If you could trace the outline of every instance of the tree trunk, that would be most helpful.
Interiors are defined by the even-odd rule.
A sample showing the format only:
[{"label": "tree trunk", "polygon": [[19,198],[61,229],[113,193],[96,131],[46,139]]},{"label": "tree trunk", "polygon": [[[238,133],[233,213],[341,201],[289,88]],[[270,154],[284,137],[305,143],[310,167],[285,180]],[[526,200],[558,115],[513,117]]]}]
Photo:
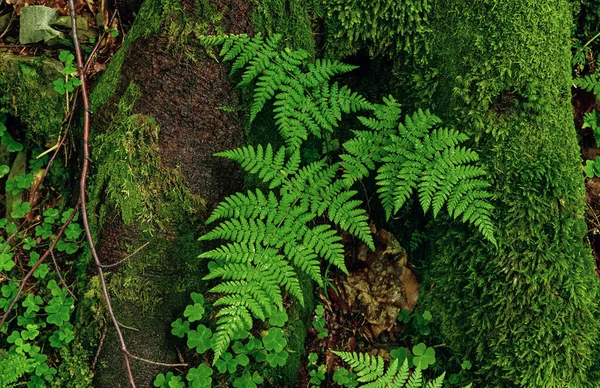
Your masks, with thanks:
[{"label": "tree trunk", "polygon": [[498,249],[492,246],[470,230],[444,227],[438,229],[427,279],[433,288],[428,299],[428,307],[437,314],[443,338],[459,357],[476,361],[475,368],[484,386],[571,387],[597,386],[590,376],[597,358],[593,351],[598,341],[598,319],[597,308],[598,282],[594,274],[594,262],[585,240],[584,189],[579,152],[570,103],[570,34],[571,16],[568,2],[563,0],[509,0],[476,2],[439,0],[434,3],[432,43],[434,64],[441,70],[435,111],[449,122],[477,137],[480,155],[494,184],[493,188],[496,211]]},{"label": "tree trunk", "polygon": [[[237,113],[218,107],[236,107],[241,104],[228,79],[227,69],[206,55],[195,39],[194,33],[209,33],[221,28],[232,33],[250,32],[250,9],[245,0],[211,4],[207,1],[183,2],[179,8],[172,3],[146,0],[122,47],[92,93],[92,161],[95,168],[89,189],[90,210],[96,214],[95,223],[101,260],[107,264],[116,263],[147,243],[146,247],[110,272],[109,279],[117,318],[123,325],[134,327],[137,331],[123,329],[128,349],[134,355],[161,362],[179,363],[178,351],[184,352],[185,345],[170,334],[171,322],[181,315],[191,292],[203,292],[206,286],[200,283],[204,266],[199,263],[200,244],[196,241],[202,230],[202,220],[221,198],[241,188],[243,180],[235,165],[214,157],[213,153],[240,146],[243,138],[243,125]],[[122,353],[114,330],[111,326],[101,350],[94,387],[127,387]],[[132,367],[137,386],[151,386],[155,375],[166,368],[132,360]],[[205,23],[205,31],[198,30],[196,24]],[[222,19],[217,18],[218,12],[225,12]]]}]

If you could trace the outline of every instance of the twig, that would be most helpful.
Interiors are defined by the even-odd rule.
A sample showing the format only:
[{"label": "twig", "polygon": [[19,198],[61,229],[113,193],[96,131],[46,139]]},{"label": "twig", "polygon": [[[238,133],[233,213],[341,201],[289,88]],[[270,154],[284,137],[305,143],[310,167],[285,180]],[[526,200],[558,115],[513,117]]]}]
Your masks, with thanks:
[{"label": "twig", "polygon": [[85,72],[87,72],[91,63],[92,59],[98,50],[102,41],[108,36],[107,30],[107,26],[110,28],[118,12],[118,9],[115,9],[107,25],[104,25],[105,29],[102,35],[98,40],[95,45],[86,62],[83,68]]},{"label": "twig", "polygon": [[50,252],[56,271],[58,276],[60,280],[63,285],[74,299],[75,300],[77,300],[77,298],[67,285],[64,279],[61,274],[60,269],[57,262],[53,252],[52,251]]},{"label": "twig", "polygon": [[141,361],[151,364],[160,366],[171,367],[184,367],[189,365],[185,363],[181,364],[177,363],[173,364],[158,362],[143,358],[134,355],[128,352],[127,351],[127,355],[132,358]]},{"label": "twig", "polygon": [[114,325],[124,358],[129,382],[132,388],[136,387],[130,364],[129,355],[123,335],[113,310],[110,296],[108,292],[105,276],[95,245],[91,232],[87,212],[86,192],[87,178],[90,157],[89,148],[90,118],[90,109],[88,96],[86,75],[84,69],[83,59],[78,39],[75,9],[73,0],[68,0],[71,14],[73,40],[77,62],[81,80],[81,94],[83,102],[84,112],[83,137],[83,158],[80,182],[80,196],[82,220],[90,249],[101,281],[102,289],[103,294],[109,315]]},{"label": "twig", "polygon": [[109,264],[102,264],[101,266],[104,268],[111,268],[119,265],[126,261],[130,258],[135,255],[149,244],[149,242],[146,242],[146,243],[137,249],[132,253],[123,259],[115,263]]},{"label": "twig", "polygon": [[100,340],[97,351],[92,364],[91,369],[93,372],[95,368],[100,354],[100,353],[103,346],[104,340],[106,336],[108,328],[109,323],[107,320],[104,327],[103,333]]},{"label": "twig", "polygon": [[0,39],[2,39],[6,34],[9,30],[11,26],[14,19],[15,19],[16,12],[14,9],[13,11],[10,18],[6,28],[5,29],[0,35]]},{"label": "twig", "polygon": [[138,329],[134,327],[127,326],[118,321],[119,326],[123,327],[123,328],[138,332],[139,332],[139,329]]}]

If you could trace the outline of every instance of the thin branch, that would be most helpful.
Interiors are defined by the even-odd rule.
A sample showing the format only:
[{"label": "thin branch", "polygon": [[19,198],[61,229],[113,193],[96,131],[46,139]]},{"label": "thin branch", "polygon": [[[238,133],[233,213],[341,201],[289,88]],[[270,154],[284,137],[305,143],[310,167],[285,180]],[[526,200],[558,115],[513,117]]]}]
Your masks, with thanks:
[{"label": "thin branch", "polygon": [[56,271],[58,276],[60,280],[62,285],[65,287],[68,292],[74,299],[75,300],[77,300],[77,298],[67,285],[64,279],[61,274],[60,269],[56,260],[54,253],[52,251],[50,252]]},{"label": "thin branch", "polygon": [[139,332],[140,330],[134,327],[127,326],[118,321],[119,326],[120,326],[126,329],[130,329],[128,330]]},{"label": "thin branch", "polygon": [[178,363],[173,364],[158,362],[136,356],[128,352],[127,351],[127,355],[132,358],[141,361],[151,364],[160,366],[171,367],[184,367],[189,365],[185,363],[182,364]]},{"label": "thin branch", "polygon": [[146,243],[137,249],[132,253],[123,259],[115,263],[109,264],[102,264],[101,266],[104,268],[111,268],[119,265],[126,261],[130,258],[138,253],[144,248],[149,245],[149,242],[146,242]]},{"label": "thin branch", "polygon": [[98,40],[95,45],[86,62],[83,68],[85,72],[87,72],[91,63],[92,59],[95,55],[99,48],[102,41],[108,36],[107,27],[110,28],[110,26],[112,26],[114,20],[117,15],[119,9],[115,9],[107,25],[104,25],[105,29],[102,35]]},{"label": "thin branch", "polygon": [[16,12],[14,9],[13,11],[10,18],[6,28],[5,29],[0,35],[0,39],[2,39],[6,34],[9,30],[11,26],[14,19],[15,19]]},{"label": "thin branch", "polygon": [[136,387],[131,368],[129,358],[129,353],[120,327],[114,313],[103,270],[95,245],[91,232],[87,212],[86,189],[90,157],[89,146],[90,122],[90,108],[88,95],[86,75],[84,69],[83,59],[78,39],[75,9],[73,0],[69,0],[69,4],[71,16],[73,40],[78,67],[81,80],[81,92],[84,110],[83,137],[83,158],[80,182],[80,196],[82,220],[90,249],[101,281],[102,289],[103,294],[109,315],[115,328],[124,358],[129,382],[132,388]]}]

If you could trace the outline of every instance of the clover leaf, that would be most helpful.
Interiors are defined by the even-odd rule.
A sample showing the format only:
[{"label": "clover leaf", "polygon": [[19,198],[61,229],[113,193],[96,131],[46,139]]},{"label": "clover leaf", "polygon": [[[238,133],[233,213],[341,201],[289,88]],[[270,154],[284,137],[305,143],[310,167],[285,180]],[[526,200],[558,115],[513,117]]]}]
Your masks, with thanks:
[{"label": "clover leaf", "polygon": [[239,362],[235,357],[234,359],[232,353],[226,352],[214,363],[220,373],[225,373],[227,370],[231,374],[235,373]]},{"label": "clover leaf", "polygon": [[213,373],[212,368],[205,364],[201,364],[196,368],[191,368],[185,378],[190,382],[189,386],[192,388],[199,388],[210,387],[212,382],[212,378],[210,377]]},{"label": "clover leaf", "polygon": [[413,347],[412,352],[414,355],[413,362],[416,367],[420,367],[422,370],[426,370],[429,366],[435,363],[435,349],[428,347],[423,343],[419,343]]},{"label": "clover leaf", "polygon": [[269,365],[274,368],[278,366],[284,366],[286,363],[289,355],[287,351],[283,351],[281,352],[269,353],[267,356],[266,360]]},{"label": "clover leaf", "polygon": [[288,320],[288,316],[284,309],[283,311],[278,311],[271,315],[269,321],[272,326],[283,327],[287,321]]},{"label": "clover leaf", "polygon": [[345,368],[340,368],[334,372],[333,377],[333,381],[339,385],[351,388],[356,387],[358,383],[356,374],[349,371]]},{"label": "clover leaf", "polygon": [[205,310],[204,309],[203,305],[200,303],[195,303],[195,304],[187,306],[184,312],[184,316],[188,318],[189,321],[192,322],[201,320]]},{"label": "clover leaf", "polygon": [[12,258],[13,258],[13,254],[11,253],[1,253],[0,256],[0,271],[9,271],[14,267],[15,263]]},{"label": "clover leaf", "polygon": [[15,219],[22,218],[28,213],[31,211],[31,207],[29,202],[25,202],[21,203],[16,202],[14,203],[13,204],[13,210],[11,213],[11,217]]},{"label": "clover leaf", "polygon": [[465,360],[461,365],[461,369],[466,370],[470,370],[472,366],[471,362],[469,360]]},{"label": "clover leaf", "polygon": [[404,309],[398,313],[398,321],[405,323],[408,323],[410,320],[410,311],[406,309]]},{"label": "clover leaf", "polygon": [[190,330],[190,322],[186,320],[187,321],[184,321],[180,318],[179,318],[171,324],[172,328],[171,333],[176,336],[180,338],[183,338]]},{"label": "clover leaf", "polygon": [[253,375],[246,373],[240,377],[236,378],[233,383],[234,388],[256,388],[258,385],[263,383],[264,381],[263,377],[259,373],[255,371]]},{"label": "clover leaf", "polygon": [[272,350],[276,352],[280,352],[284,349],[287,344],[287,340],[284,337],[284,333],[282,329],[278,328],[271,328],[263,339],[263,343],[266,349],[270,351]]},{"label": "clover leaf", "polygon": [[212,331],[203,325],[199,325],[196,330],[192,330],[187,333],[188,338],[187,341],[187,346],[190,348],[196,348],[197,353],[201,354],[205,352],[212,347]]}]

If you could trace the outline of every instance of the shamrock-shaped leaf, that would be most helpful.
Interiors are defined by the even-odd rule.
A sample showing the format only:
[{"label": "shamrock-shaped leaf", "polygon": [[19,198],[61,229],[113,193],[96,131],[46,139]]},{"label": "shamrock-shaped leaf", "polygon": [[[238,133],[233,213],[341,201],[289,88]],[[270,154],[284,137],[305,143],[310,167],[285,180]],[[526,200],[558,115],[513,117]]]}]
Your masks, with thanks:
[{"label": "shamrock-shaped leaf", "polygon": [[196,330],[192,330],[187,333],[188,338],[187,341],[187,346],[190,348],[196,348],[196,351],[200,354],[205,352],[212,347],[212,333],[210,329],[203,325],[199,325]]},{"label": "shamrock-shaped leaf", "polygon": [[284,309],[283,311],[277,311],[273,314],[271,316],[269,320],[269,321],[272,326],[283,327],[287,321],[288,320],[288,316]]},{"label": "shamrock-shaped leaf", "polygon": [[13,260],[13,254],[11,253],[0,253],[0,271],[9,271],[13,268],[15,264]]},{"label": "shamrock-shaped leaf", "polygon": [[62,326],[64,322],[69,320],[74,301],[73,297],[66,298],[59,296],[51,299],[48,305],[44,310],[48,313],[48,317],[46,319],[47,322],[58,326]]},{"label": "shamrock-shaped leaf", "polygon": [[472,366],[471,362],[469,360],[465,360],[461,365],[461,368],[464,370],[470,370]]},{"label": "shamrock-shaped leaf", "polygon": [[249,339],[248,342],[245,347],[246,349],[246,351],[251,352],[258,349],[262,348],[262,342],[258,339],[253,337]]},{"label": "shamrock-shaped leaf", "polygon": [[242,366],[246,366],[248,365],[250,361],[247,355],[243,353],[239,354],[234,358],[238,361],[238,364]]},{"label": "shamrock-shaped leaf", "polygon": [[253,375],[246,373],[240,377],[236,378],[233,383],[234,388],[256,388],[258,384],[261,384],[265,381],[259,373],[255,371]]},{"label": "shamrock-shaped leaf", "polygon": [[400,322],[407,323],[410,321],[410,311],[406,309],[404,309],[398,313],[398,319]]},{"label": "shamrock-shaped leaf", "polygon": [[349,371],[345,368],[340,368],[334,372],[333,377],[333,381],[339,385],[351,388],[358,386],[357,376],[353,373]]},{"label": "shamrock-shaped leaf", "polygon": [[30,210],[31,212],[31,207],[29,202],[25,202],[21,203],[17,202],[13,203],[13,210],[11,213],[11,217],[16,219],[21,218],[23,218]]},{"label": "shamrock-shaped leaf", "polygon": [[408,355],[408,349],[404,347],[399,347],[401,348],[397,348],[393,349],[390,353],[390,355],[393,359],[397,359],[399,360],[399,364],[401,364]]},{"label": "shamrock-shaped leaf", "polygon": [[54,87],[53,88],[56,92],[62,95],[63,95],[66,93],[65,84],[65,80],[62,78],[57,78],[53,83]]},{"label": "shamrock-shaped leaf", "polygon": [[430,311],[426,310],[423,314],[423,319],[424,319],[429,322],[432,320],[432,315]]},{"label": "shamrock-shaped leaf", "polygon": [[225,373],[227,370],[231,374],[235,373],[239,363],[237,359],[233,358],[233,354],[226,352],[214,363],[220,373]]},{"label": "shamrock-shaped leaf", "polygon": [[212,382],[211,374],[213,374],[213,370],[209,366],[205,364],[201,364],[196,368],[191,368],[185,378],[190,382],[189,386],[192,388],[201,388],[210,387]]},{"label": "shamrock-shaped leaf", "polygon": [[192,305],[188,305],[185,310],[184,312],[184,316],[187,317],[190,322],[198,321],[201,320],[205,310],[204,309],[203,305],[200,303],[195,303]]},{"label": "shamrock-shaped leaf", "polygon": [[288,357],[288,352],[284,351],[280,352],[274,353],[269,353],[266,360],[269,365],[274,368],[278,366],[283,366],[286,364]]},{"label": "shamrock-shaped leaf", "polygon": [[314,365],[317,363],[318,359],[318,354],[314,352],[311,352],[308,356],[309,364]]},{"label": "shamrock-shaped leaf", "polygon": [[271,328],[263,339],[263,343],[266,349],[270,351],[280,352],[284,349],[287,344],[287,340],[284,337],[284,333],[282,329],[278,328]]},{"label": "shamrock-shaped leaf", "polygon": [[171,324],[172,328],[171,333],[176,336],[180,338],[183,338],[190,330],[190,322],[186,320],[187,321],[184,321],[180,318],[179,318]]},{"label": "shamrock-shaped leaf", "polygon": [[311,370],[309,373],[310,378],[309,382],[316,385],[320,385],[325,379],[325,374],[324,372],[325,366],[322,366],[315,370]]},{"label": "shamrock-shaped leaf", "polygon": [[419,367],[423,370],[425,370],[431,365],[435,363],[435,349],[428,347],[423,343],[419,343],[413,347],[412,352],[414,356],[413,362],[415,366]]},{"label": "shamrock-shaped leaf", "polygon": [[38,268],[35,270],[33,274],[35,278],[40,279],[44,279],[49,272],[49,268],[48,264],[42,263],[44,264],[40,264]]}]

